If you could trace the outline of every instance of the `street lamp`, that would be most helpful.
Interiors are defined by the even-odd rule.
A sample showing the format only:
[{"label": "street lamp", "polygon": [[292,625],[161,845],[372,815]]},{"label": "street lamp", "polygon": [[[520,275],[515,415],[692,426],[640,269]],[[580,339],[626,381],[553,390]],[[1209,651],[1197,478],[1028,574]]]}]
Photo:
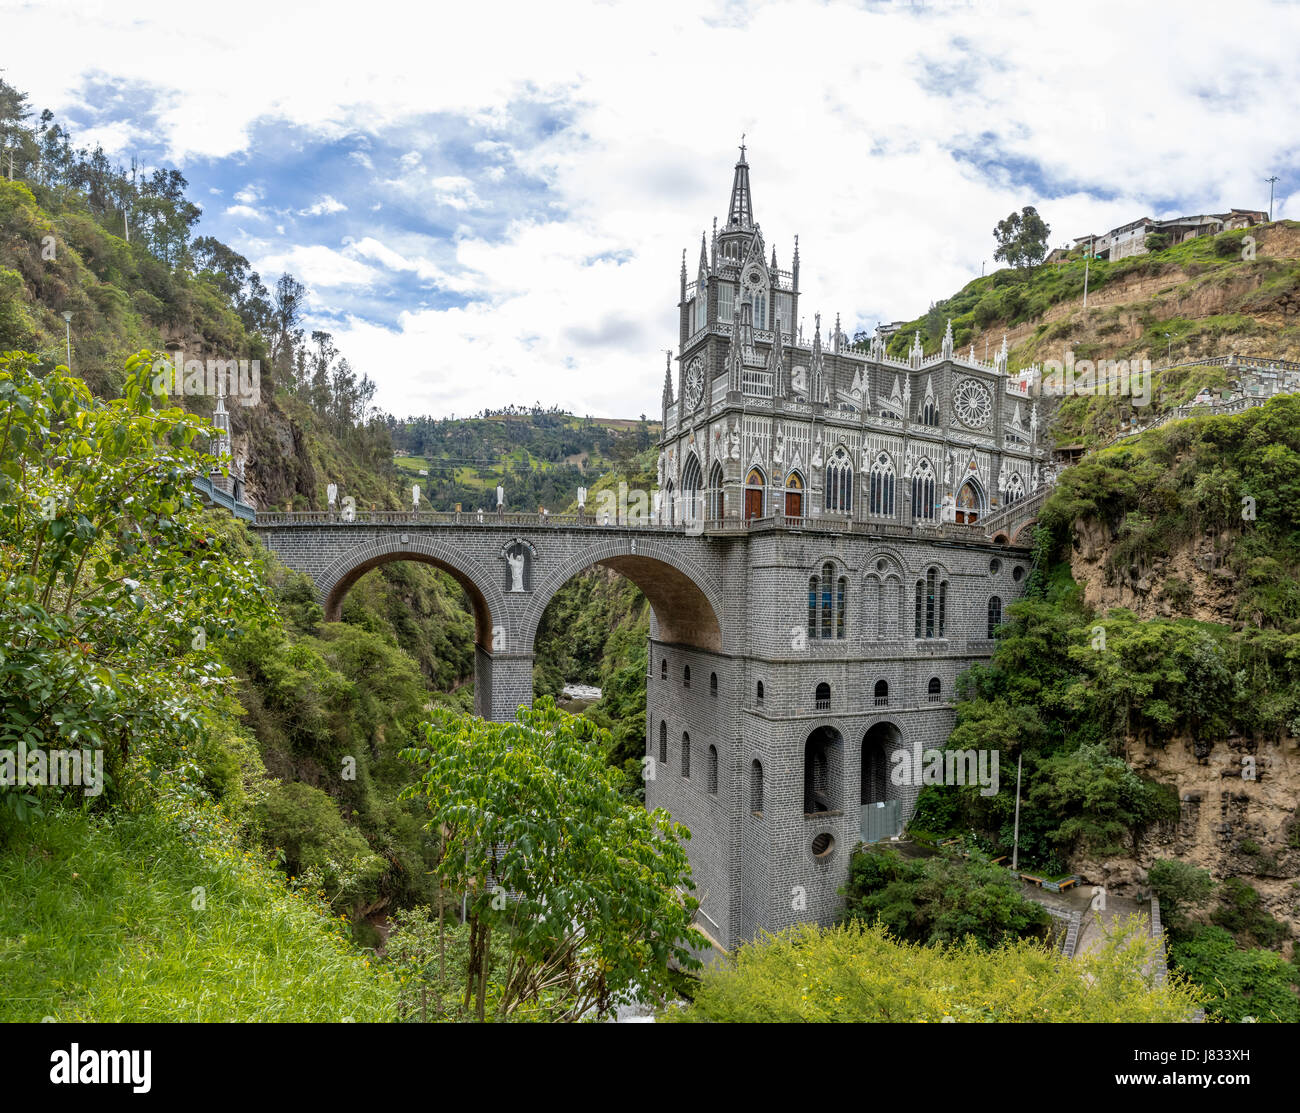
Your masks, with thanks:
[{"label": "street lamp", "polygon": [[71,370],[70,337],[70,324],[73,314],[69,311],[64,311],[62,315],[65,321],[65,325],[67,349],[67,367]]},{"label": "street lamp", "polygon": [[1171,362],[1171,347],[1172,343],[1171,334],[1167,332],[1162,334],[1168,338],[1167,349],[1167,364]]}]

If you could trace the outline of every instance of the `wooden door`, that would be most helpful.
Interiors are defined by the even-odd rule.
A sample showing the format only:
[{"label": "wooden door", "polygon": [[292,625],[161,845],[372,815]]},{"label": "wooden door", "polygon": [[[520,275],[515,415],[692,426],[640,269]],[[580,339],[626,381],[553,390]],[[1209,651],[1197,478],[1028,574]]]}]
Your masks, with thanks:
[{"label": "wooden door", "polygon": [[788,518],[802,518],[802,493],[797,491],[787,491],[785,498],[785,516]]},{"label": "wooden door", "polygon": [[762,517],[763,509],[763,492],[761,488],[747,488],[745,492],[745,516],[746,520]]}]

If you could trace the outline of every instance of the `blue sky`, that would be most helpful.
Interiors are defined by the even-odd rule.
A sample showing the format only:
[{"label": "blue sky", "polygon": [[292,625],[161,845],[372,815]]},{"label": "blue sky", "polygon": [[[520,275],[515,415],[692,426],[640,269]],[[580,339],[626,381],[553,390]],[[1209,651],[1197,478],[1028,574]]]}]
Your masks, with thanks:
[{"label": "blue sky", "polygon": [[71,125],[77,143],[100,141],[116,159],[180,167],[204,213],[200,228],[246,255],[269,285],[287,269],[310,287],[309,327],[330,329],[344,355],[378,382],[377,402],[392,413],[469,413],[488,405],[541,401],[599,415],[657,414],[665,350],[675,344],[677,279],[683,247],[693,272],[701,233],[725,207],[739,134],[747,133],[757,215],[784,267],[800,235],[806,329],[817,311],[852,328],[916,315],[992,264],[992,226],[1009,212],[1034,203],[1051,226],[1054,245],[1134,218],[1267,205],[1267,175],[1280,174],[1275,214],[1300,217],[1290,107],[1300,101],[1300,70],[1289,55],[1300,31],[1296,6],[1243,0],[1225,29],[1219,4],[1138,2],[1073,4],[975,0],[742,3],[546,3],[268,5],[237,0],[215,5],[0,2],[6,42],[24,47],[0,58],[6,78]]}]

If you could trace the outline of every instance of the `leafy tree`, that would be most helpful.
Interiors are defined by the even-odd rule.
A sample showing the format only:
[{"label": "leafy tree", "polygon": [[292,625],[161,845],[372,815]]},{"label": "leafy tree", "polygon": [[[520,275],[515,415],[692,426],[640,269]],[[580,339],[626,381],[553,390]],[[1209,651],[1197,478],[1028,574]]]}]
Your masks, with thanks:
[{"label": "leafy tree", "polygon": [[1266,947],[1276,946],[1291,935],[1289,927],[1269,914],[1262,906],[1259,894],[1248,882],[1236,877],[1228,877],[1220,884],[1218,904],[1210,916],[1213,923],[1239,936],[1249,936]]},{"label": "leafy tree", "polygon": [[1182,934],[1189,930],[1187,914],[1206,902],[1216,886],[1208,871],[1177,859],[1161,859],[1154,862],[1148,872],[1148,882],[1160,903],[1162,920],[1172,934]]},{"label": "leafy tree", "polygon": [[[184,790],[193,767],[181,748],[201,738],[207,692],[218,693],[226,675],[214,647],[244,621],[270,613],[266,594],[248,563],[231,559],[211,529],[190,480],[216,462],[195,445],[210,431],[201,419],[175,409],[155,409],[150,392],[153,367],[147,352],[128,360],[126,396],[108,403],[93,399],[84,383],[57,370],[39,378],[30,355],[10,353],[0,357],[0,747],[104,747],[107,769],[119,798],[132,756],[144,758],[132,767],[137,778],[162,779]],[[0,802],[20,812],[33,802],[31,794],[0,790]]]},{"label": "leafy tree", "polygon": [[1176,968],[1207,994],[1206,1011],[1221,1020],[1239,1022],[1250,1016],[1257,1020],[1295,1024],[1300,1020],[1300,970],[1274,951],[1259,949],[1239,949],[1231,934],[1219,926],[1203,928],[1192,938],[1174,942],[1169,951]]},{"label": "leafy tree", "polygon": [[[704,940],[689,924],[698,902],[683,894],[692,887],[687,858],[678,841],[689,834],[662,810],[648,812],[625,799],[620,789],[622,774],[605,764],[603,733],[586,719],[565,714],[546,698],[530,709],[520,707],[516,723],[494,723],[435,707],[422,747],[402,750],[402,756],[420,768],[420,779],[402,795],[425,798],[445,850],[435,870],[444,889],[467,895],[470,952],[463,1001],[482,1021],[486,1016],[490,979],[493,1014],[504,1019],[520,1011],[554,1020],[577,1020],[593,1010],[603,1015],[633,986],[646,993],[664,992],[669,986],[669,964],[697,965],[687,947],[702,947]],[[508,955],[504,976],[491,980],[489,957],[495,939]]]},{"label": "leafy tree", "polygon": [[965,859],[945,856],[909,860],[890,847],[869,847],[855,853],[850,862],[850,880],[846,888],[846,917],[872,922],[878,919],[896,938],[919,943],[957,943],[970,936],[989,949],[1009,939],[1047,937],[1051,916],[1039,905],[1023,897],[1010,873],[979,858]]},{"label": "leafy tree", "polygon": [[1046,254],[1050,228],[1042,219],[1033,206],[1025,206],[1020,213],[1013,212],[1006,218],[998,222],[993,233],[998,244],[993,258],[1004,260],[1017,269],[1040,264]]}]

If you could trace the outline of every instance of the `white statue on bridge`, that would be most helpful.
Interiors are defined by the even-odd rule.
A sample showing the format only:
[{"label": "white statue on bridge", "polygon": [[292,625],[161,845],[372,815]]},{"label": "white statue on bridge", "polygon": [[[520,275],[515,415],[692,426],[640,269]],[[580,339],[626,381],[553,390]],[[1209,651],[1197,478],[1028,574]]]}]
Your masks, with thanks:
[{"label": "white statue on bridge", "polygon": [[525,592],[524,584],[525,556],[521,550],[516,549],[507,554],[506,559],[512,575],[511,592]]},{"label": "white statue on bridge", "polygon": [[497,503],[498,510],[504,506],[504,490],[503,486],[498,485],[496,489]]},{"label": "white statue on bridge", "polygon": [[327,487],[327,499],[329,507],[333,508],[336,504],[338,488],[336,484],[331,482]]},{"label": "white statue on bridge", "polygon": [[418,484],[412,486],[412,502],[414,511],[418,511],[420,500],[420,489]]}]

